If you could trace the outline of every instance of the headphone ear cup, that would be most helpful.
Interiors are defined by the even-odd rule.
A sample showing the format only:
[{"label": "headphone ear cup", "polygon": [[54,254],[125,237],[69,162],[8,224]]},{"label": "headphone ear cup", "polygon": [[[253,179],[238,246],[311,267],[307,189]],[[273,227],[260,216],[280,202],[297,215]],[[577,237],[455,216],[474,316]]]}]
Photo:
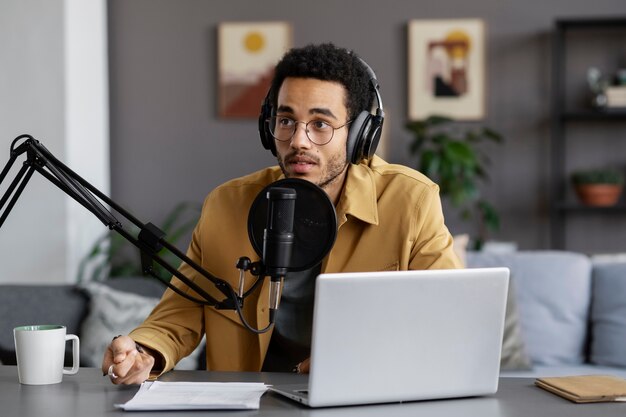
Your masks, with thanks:
[{"label": "headphone ear cup", "polygon": [[267,120],[272,114],[272,108],[269,103],[269,99],[270,98],[266,97],[261,107],[260,115],[258,121],[258,126],[261,142],[264,148],[271,151],[274,156],[276,156],[275,142],[270,132]]},{"label": "headphone ear cup", "polygon": [[381,137],[384,118],[381,116],[375,115],[377,116],[372,115],[370,119],[370,125],[367,134],[367,136],[364,141],[362,153],[363,157],[367,159],[371,158],[374,154],[378,146]]},{"label": "headphone ear cup", "polygon": [[351,124],[350,127],[346,145],[347,149],[346,154],[349,163],[358,164],[363,158],[363,153],[364,137],[369,129],[370,121],[372,115],[366,111],[362,111],[354,120]]}]

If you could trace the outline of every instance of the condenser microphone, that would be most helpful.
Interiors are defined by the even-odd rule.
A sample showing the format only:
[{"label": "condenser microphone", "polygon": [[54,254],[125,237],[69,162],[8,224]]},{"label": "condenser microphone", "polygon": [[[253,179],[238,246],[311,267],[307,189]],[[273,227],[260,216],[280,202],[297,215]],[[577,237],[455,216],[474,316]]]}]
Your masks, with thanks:
[{"label": "condenser microphone", "polygon": [[335,209],[327,194],[319,187],[311,182],[296,178],[286,178],[267,185],[256,197],[250,209],[248,220],[248,229],[250,241],[255,251],[262,260],[264,276],[271,276],[270,289],[270,323],[274,323],[274,318],[280,299],[281,279],[288,272],[298,272],[308,270],[320,264],[333,247],[337,233],[337,221]]},{"label": "condenser microphone", "polygon": [[294,189],[281,187],[270,187],[266,194],[268,202],[267,221],[263,236],[263,264],[265,268],[265,275],[270,277],[270,323],[274,323],[275,313],[279,306],[281,283],[290,268],[294,239],[293,227],[294,223],[294,216],[297,193]]}]

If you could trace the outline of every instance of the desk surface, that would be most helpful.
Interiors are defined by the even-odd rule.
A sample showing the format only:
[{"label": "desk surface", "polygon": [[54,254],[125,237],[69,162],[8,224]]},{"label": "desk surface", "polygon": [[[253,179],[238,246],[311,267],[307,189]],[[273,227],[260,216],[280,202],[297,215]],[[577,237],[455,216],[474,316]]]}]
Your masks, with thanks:
[{"label": "desk surface", "polygon": [[[242,411],[184,411],[184,417],[203,416],[302,416],[337,417],[354,416],[362,417],[375,416],[473,416],[480,417],[503,416],[509,417],[534,416],[569,417],[599,415],[605,417],[626,415],[626,403],[575,404],[535,387],[531,378],[501,378],[498,391],[494,396],[434,401],[426,401],[396,404],[311,409],[269,392],[262,397],[260,410]],[[0,414],[4,417],[41,416],[52,417],[91,417],[124,415],[133,417],[160,416],[159,412],[125,412],[114,409],[114,404],[127,401],[136,393],[138,386],[115,386],[95,368],[81,368],[76,376],[64,376],[63,383],[43,386],[19,385],[16,366],[0,366]],[[161,381],[251,381],[271,384],[304,382],[307,376],[278,373],[237,373],[190,371],[175,371],[162,376]]]}]

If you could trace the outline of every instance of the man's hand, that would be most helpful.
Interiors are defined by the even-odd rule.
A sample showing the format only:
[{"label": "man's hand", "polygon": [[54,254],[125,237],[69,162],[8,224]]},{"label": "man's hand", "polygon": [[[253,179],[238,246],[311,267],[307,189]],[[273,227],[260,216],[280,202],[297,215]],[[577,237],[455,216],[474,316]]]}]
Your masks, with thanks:
[{"label": "man's hand", "polygon": [[102,370],[104,375],[108,375],[114,384],[140,384],[148,379],[155,362],[155,358],[137,346],[134,340],[128,336],[120,336],[113,339],[105,352],[102,364]]},{"label": "man's hand", "polygon": [[303,374],[308,374],[310,371],[310,358],[307,358],[299,364],[298,364],[297,368],[297,372]]}]

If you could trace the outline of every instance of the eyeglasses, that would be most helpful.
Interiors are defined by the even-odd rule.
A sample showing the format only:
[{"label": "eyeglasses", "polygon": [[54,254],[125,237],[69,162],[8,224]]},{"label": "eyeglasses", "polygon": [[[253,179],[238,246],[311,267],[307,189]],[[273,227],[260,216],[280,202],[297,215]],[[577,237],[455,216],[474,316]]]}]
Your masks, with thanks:
[{"label": "eyeglasses", "polygon": [[321,146],[327,144],[332,140],[335,131],[344,127],[353,121],[348,121],[343,125],[338,127],[334,127],[324,120],[318,119],[311,120],[307,122],[297,121],[285,116],[274,116],[267,119],[270,133],[276,140],[284,142],[290,141],[296,132],[298,123],[303,123],[305,126],[305,131],[308,138],[312,143]]}]

